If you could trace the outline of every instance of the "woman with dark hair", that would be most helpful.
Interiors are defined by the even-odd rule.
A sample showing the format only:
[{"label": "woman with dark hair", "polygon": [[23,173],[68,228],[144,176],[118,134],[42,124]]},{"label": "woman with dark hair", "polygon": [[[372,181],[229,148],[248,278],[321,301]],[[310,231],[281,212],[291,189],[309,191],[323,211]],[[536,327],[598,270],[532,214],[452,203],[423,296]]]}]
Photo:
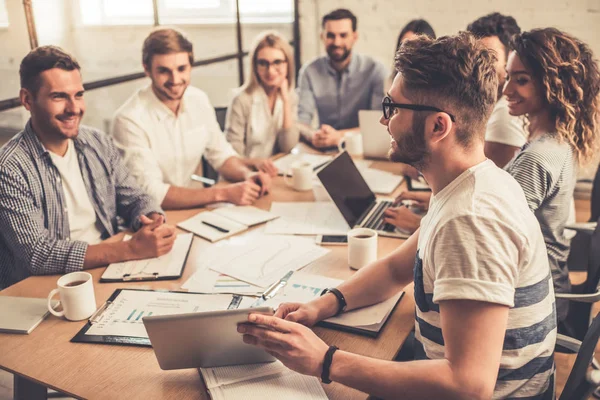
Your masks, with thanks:
[{"label": "woman with dark hair", "polygon": [[[521,185],[530,208],[536,216],[541,226],[548,252],[549,262],[556,292],[570,292],[570,282],[566,263],[570,244],[564,233],[564,227],[569,215],[577,174],[578,166],[590,160],[596,148],[600,113],[600,72],[591,50],[586,44],[570,35],[553,28],[531,30],[514,36],[511,45],[512,50],[507,61],[507,78],[503,93],[507,97],[510,115],[526,117],[529,140],[522,150],[505,168]],[[556,300],[559,328],[568,313],[568,301]]]},{"label": "woman with dark hair", "polygon": [[[401,31],[398,37],[396,46],[394,51],[394,55],[398,50],[403,41],[409,39],[413,38],[418,35],[425,35],[433,39],[437,38],[435,32],[429,23],[423,19],[415,19],[408,22]],[[396,68],[392,67],[392,74],[386,83],[386,88],[389,88],[395,76],[395,69]]]},{"label": "woman with dark hair", "polygon": [[437,38],[435,32],[431,26],[428,22],[422,19],[415,19],[406,24],[400,33],[397,41],[396,52],[404,40],[409,39],[417,35],[425,35],[433,39]]}]

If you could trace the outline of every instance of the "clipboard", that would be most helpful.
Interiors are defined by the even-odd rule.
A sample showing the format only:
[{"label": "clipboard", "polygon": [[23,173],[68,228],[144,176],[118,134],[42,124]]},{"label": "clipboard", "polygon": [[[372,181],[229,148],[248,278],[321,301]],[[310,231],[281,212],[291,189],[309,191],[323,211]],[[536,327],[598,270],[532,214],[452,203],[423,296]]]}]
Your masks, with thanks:
[{"label": "clipboard", "polygon": [[[399,294],[397,299],[393,300],[393,303],[382,320],[378,323],[366,325],[356,325],[345,324],[339,321],[340,317],[332,317],[336,322],[327,320],[321,321],[316,325],[323,327],[376,338],[379,334],[386,324],[390,316],[394,311],[406,292],[402,291]],[[267,302],[277,296],[278,292],[287,286],[295,273],[291,270],[283,278],[269,286],[251,307],[255,307],[267,304],[274,307],[276,306]],[[318,297],[323,289],[336,286],[342,281],[322,276],[317,277],[324,282],[318,284],[308,283],[305,285],[301,283],[291,283],[292,286],[300,286],[305,290],[312,292],[314,298]],[[369,307],[375,307],[384,303],[383,302]],[[354,313],[360,310],[353,310],[348,313]],[[391,298],[385,301],[392,302]],[[346,314],[341,314],[342,318]],[[318,278],[314,275],[313,278]]]},{"label": "clipboard", "polygon": [[[71,340],[71,342],[80,343],[108,344],[113,345],[124,345],[131,346],[152,347],[148,337],[129,336],[103,335],[87,334],[94,324],[99,323],[105,313],[110,311],[111,306],[113,305],[121,293],[126,292],[151,292],[168,295],[170,293],[184,296],[191,295],[199,296],[199,293],[187,292],[165,291],[137,289],[116,289],[106,302],[91,316],[85,325]],[[230,295],[231,297],[229,304],[225,309],[237,309],[242,302],[243,296],[237,295]],[[141,323],[141,314],[136,317],[136,322]]]},{"label": "clipboard", "polygon": [[[178,234],[173,248],[170,253],[153,259],[128,261],[109,265],[104,272],[100,279],[100,283],[119,282],[142,281],[173,280],[179,279],[182,276],[193,241],[193,234],[189,233],[187,234]],[[157,268],[162,269],[166,268],[165,274],[155,270]],[[178,269],[174,272],[172,264]]]}]

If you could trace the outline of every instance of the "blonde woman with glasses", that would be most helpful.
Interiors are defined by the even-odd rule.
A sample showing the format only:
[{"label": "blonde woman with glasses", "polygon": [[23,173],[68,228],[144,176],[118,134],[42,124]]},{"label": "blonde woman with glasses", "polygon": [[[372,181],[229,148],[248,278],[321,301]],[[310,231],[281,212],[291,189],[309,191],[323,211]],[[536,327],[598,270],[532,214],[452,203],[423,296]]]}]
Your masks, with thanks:
[{"label": "blonde woman with glasses", "polygon": [[294,76],[295,66],[291,47],[281,35],[275,32],[266,32],[259,35],[255,41],[250,54],[251,65],[248,79],[233,99],[226,116],[225,131],[227,139],[240,156],[244,157],[248,166],[275,176],[278,170],[268,158],[279,152],[288,152],[298,143],[301,128],[296,120],[298,99],[294,89],[295,85]]}]

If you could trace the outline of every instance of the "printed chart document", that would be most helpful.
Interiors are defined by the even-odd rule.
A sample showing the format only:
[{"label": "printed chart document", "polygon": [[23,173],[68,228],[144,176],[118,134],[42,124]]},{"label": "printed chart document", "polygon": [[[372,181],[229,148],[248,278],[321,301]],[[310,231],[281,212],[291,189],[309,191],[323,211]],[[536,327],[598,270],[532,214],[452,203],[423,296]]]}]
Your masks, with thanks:
[{"label": "printed chart document", "polygon": [[246,230],[251,226],[275,219],[277,215],[261,209],[251,206],[234,206],[230,207],[220,207],[208,212],[202,212],[190,218],[179,223],[178,227],[184,229],[213,242],[226,238]]},{"label": "printed chart document", "polygon": [[239,308],[242,303],[247,306],[249,302],[245,302],[243,297],[224,294],[208,295],[190,293],[127,289],[117,289],[105,304],[92,316],[88,322],[71,341],[78,342],[121,344],[127,344],[149,346],[150,342],[142,320],[146,316],[166,315],[223,310],[234,308]]},{"label": "printed chart document", "polygon": [[203,269],[209,268],[213,270],[264,289],[290,271],[296,271],[331,251],[315,244],[312,238],[289,236],[255,235],[239,240],[230,240],[225,245],[213,246],[199,257],[202,261],[199,266]]},{"label": "printed chart document", "polygon": [[279,360],[271,363],[253,364],[212,368],[200,368],[199,370],[205,382],[210,395],[213,400],[256,400],[275,399],[298,400],[313,400],[328,399],[318,379],[300,374],[288,369]]},{"label": "printed chart document", "polygon": [[273,162],[278,169],[280,175],[291,173],[291,166],[294,162],[299,161],[304,161],[309,163],[315,170],[323,166],[332,160],[334,158],[330,155],[326,155],[303,153],[297,154],[288,154],[278,159]]},{"label": "printed chart document", "polygon": [[[187,233],[185,234],[178,234],[175,241],[171,252],[156,258],[121,262],[112,264],[107,267],[100,280],[102,282],[124,281],[135,280],[149,280],[178,279],[182,274],[193,239],[193,234]],[[130,240],[131,236],[126,236],[124,240]]]},{"label": "printed chart document", "polygon": [[281,217],[276,220],[271,221],[266,225],[265,233],[270,234],[305,235],[316,235],[320,234],[335,235],[346,235],[350,228],[340,212],[333,202],[273,202],[271,208],[272,213]]}]

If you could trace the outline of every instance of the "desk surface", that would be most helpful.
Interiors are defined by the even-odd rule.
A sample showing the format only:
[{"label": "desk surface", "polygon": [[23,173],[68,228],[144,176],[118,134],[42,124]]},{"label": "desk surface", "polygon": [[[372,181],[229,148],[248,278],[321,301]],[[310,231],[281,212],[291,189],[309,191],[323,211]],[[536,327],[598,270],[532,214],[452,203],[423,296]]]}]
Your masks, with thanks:
[{"label": "desk surface", "polygon": [[[0,347],[0,368],[21,376],[72,396],[81,398],[208,399],[208,395],[197,370],[161,371],[152,350],[146,348],[110,345],[71,343],[71,339],[86,322],[70,322],[50,315],[29,335],[1,334]],[[315,332],[326,342],[355,353],[386,360],[392,360],[414,325],[414,306],[412,285],[411,284],[379,337],[374,339],[322,328],[315,328]],[[99,307],[116,288],[134,288],[179,290],[181,286],[195,270],[194,261],[199,250],[206,242],[196,236],[181,280],[170,281],[130,283],[98,283],[104,267],[88,271],[93,275],[96,298]],[[303,269],[307,271],[341,279],[350,277],[353,272],[347,266],[347,248],[343,246],[331,246],[331,252]],[[0,292],[0,295],[44,298],[55,287],[58,276],[35,276],[20,282]],[[271,193],[258,201],[256,206],[269,210],[272,201],[314,201],[312,192],[294,192],[287,188],[281,178],[276,178]],[[363,399],[367,397],[364,393],[333,383],[324,387],[330,399]],[[397,239],[379,238],[378,257],[386,255],[398,246],[402,241]],[[167,212],[168,223],[175,224],[204,209]],[[388,162],[374,162],[373,167],[391,171],[396,170],[396,166]]]}]

